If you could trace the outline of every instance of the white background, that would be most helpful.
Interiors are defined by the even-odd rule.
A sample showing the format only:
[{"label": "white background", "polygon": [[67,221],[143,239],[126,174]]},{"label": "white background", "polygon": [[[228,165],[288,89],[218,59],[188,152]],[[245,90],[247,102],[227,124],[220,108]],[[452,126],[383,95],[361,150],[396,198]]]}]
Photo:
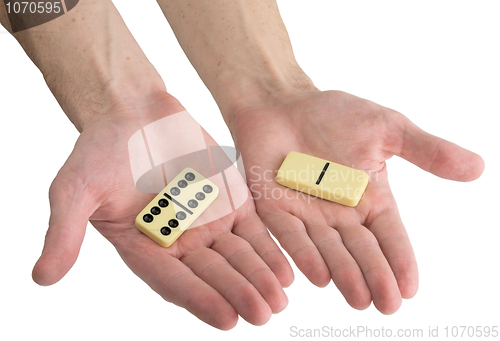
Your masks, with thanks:
[{"label": "white background", "polygon": [[[0,340],[177,340],[204,338],[221,340],[292,339],[289,328],[355,327],[359,325],[374,329],[423,328],[426,336],[429,326],[438,327],[442,338],[446,326],[500,326],[499,267],[499,201],[500,29],[500,7],[498,1],[304,1],[280,0],[279,6],[291,37],[298,61],[319,88],[342,90],[400,111],[424,129],[479,153],[486,161],[486,170],[480,179],[471,183],[458,183],[437,178],[398,158],[388,160],[391,185],[415,250],[420,270],[420,290],[414,299],[404,301],[400,310],[392,316],[383,316],[372,306],[363,312],[351,309],[332,283],[326,288],[316,288],[295,268],[296,281],[286,292],[290,300],[289,307],[261,327],[252,326],[242,320],[230,332],[222,332],[204,324],[184,310],[164,301],[127,268],[111,245],[90,225],[77,263],[63,280],[51,287],[40,287],[31,281],[31,269],[40,254],[49,216],[48,191],[50,183],[69,154],[78,135],[47,88],[41,75],[12,37],[4,32],[0,34],[0,109],[1,197],[0,214],[2,221],[0,241]],[[213,100],[184,55],[156,3],[155,2],[115,1],[130,29],[165,81],[169,90],[221,145],[229,145],[231,139]]]}]

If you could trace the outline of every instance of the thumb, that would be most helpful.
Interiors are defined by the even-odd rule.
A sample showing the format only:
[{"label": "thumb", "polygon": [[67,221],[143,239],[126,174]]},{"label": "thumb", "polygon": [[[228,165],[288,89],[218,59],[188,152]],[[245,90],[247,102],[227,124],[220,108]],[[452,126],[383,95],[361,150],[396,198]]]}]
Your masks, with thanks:
[{"label": "thumb", "polygon": [[480,156],[455,144],[428,133],[421,129],[401,114],[401,128],[399,137],[401,148],[395,154],[416,165],[426,171],[443,178],[459,181],[471,181],[477,179],[482,173],[484,169],[484,161]]},{"label": "thumb", "polygon": [[34,267],[32,275],[34,281],[40,285],[51,285],[59,281],[68,272],[75,262],[78,256],[90,215],[87,208],[90,205],[85,205],[85,200],[84,189],[80,188],[72,181],[61,181],[56,177],[50,189],[49,194],[51,213],[48,230],[45,238],[45,242],[42,254]]}]

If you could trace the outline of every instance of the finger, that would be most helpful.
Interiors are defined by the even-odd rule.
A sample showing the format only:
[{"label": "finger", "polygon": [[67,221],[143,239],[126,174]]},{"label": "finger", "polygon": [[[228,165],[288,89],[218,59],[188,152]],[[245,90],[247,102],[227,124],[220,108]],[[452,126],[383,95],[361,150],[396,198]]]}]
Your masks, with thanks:
[{"label": "finger", "polygon": [[391,207],[387,209],[371,221],[369,225],[367,226],[377,239],[381,249],[385,256],[396,278],[402,298],[411,298],[418,292],[418,270],[416,261],[412,246],[409,239],[397,209],[396,202]]},{"label": "finger", "polygon": [[285,294],[278,279],[262,259],[257,254],[250,244],[243,239],[231,233],[225,233],[218,238],[214,243],[211,248],[225,258],[233,268],[245,277],[259,292],[269,305],[273,313],[281,312],[288,305],[288,299]]},{"label": "finger", "polygon": [[250,323],[256,325],[263,325],[270,319],[272,312],[269,306],[259,293],[255,287],[229,264],[220,254],[211,249],[200,247],[185,255],[181,260],[186,265],[201,279],[211,286],[229,302],[240,316]]},{"label": "finger", "polygon": [[395,277],[387,261],[382,252],[374,235],[363,226],[359,225],[353,226],[346,226],[339,229],[340,234],[348,250],[358,264],[369,287],[374,304],[378,310],[385,314],[391,314],[398,310],[402,301]]},{"label": "finger", "polygon": [[277,277],[280,282],[282,287],[287,287],[291,285],[294,279],[294,275],[291,266],[282,252],[271,237],[268,231],[259,218],[256,216],[252,218],[247,217],[237,224],[233,229],[233,233],[234,233],[249,242],[252,247]]},{"label": "finger", "polygon": [[484,161],[480,156],[455,144],[430,134],[424,131],[418,127],[403,115],[398,115],[399,131],[399,144],[401,147],[394,153],[413,163],[419,167],[440,177],[458,181],[471,181],[477,179],[482,173],[484,169]]},{"label": "finger", "polygon": [[327,286],[331,279],[329,270],[326,264],[317,248],[311,240],[302,221],[296,217],[289,213],[280,213],[274,212],[263,217],[263,221],[285,250],[294,261],[297,266],[312,283],[317,286],[322,287]]},{"label": "finger", "polygon": [[229,330],[235,326],[239,317],[229,302],[212,287],[194,274],[192,270],[176,258],[170,255],[167,249],[162,248],[147,237],[141,234],[138,230],[134,230],[135,235],[126,242],[115,246],[121,257],[134,273],[147,283],[150,287],[167,301],[184,308],[203,321],[214,327],[224,330]]},{"label": "finger", "polygon": [[367,308],[371,303],[371,294],[362,272],[355,260],[347,250],[338,231],[331,227],[317,224],[319,225],[308,225],[307,229],[310,237],[322,255],[330,271],[333,281],[346,300],[353,308],[362,310]]},{"label": "finger", "polygon": [[365,199],[357,208],[359,212],[364,212],[364,224],[373,234],[376,238],[396,278],[402,298],[410,298],[414,296],[418,289],[418,270],[416,261],[411,244],[399,214],[396,203],[389,187],[386,169],[378,174],[376,181],[371,181],[367,189]]},{"label": "finger", "polygon": [[50,189],[49,194],[51,213],[48,230],[45,239],[44,247],[40,257],[33,269],[32,276],[34,281],[40,285],[51,285],[59,281],[70,269],[77,259],[91,212],[92,201],[81,188],[76,187],[72,182],[63,182],[56,177]]}]

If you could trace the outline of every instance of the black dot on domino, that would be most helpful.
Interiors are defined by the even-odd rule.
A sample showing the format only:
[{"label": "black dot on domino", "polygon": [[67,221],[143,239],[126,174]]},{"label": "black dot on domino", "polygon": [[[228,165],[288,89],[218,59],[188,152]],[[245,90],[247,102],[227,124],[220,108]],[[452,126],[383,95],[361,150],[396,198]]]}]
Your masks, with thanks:
[{"label": "black dot on domino", "polygon": [[143,216],[143,220],[147,223],[148,223],[152,222],[154,218],[153,217],[151,214],[147,214]]},{"label": "black dot on domino", "polygon": [[186,188],[188,184],[187,181],[183,180],[181,180],[178,182],[178,186],[181,188]]},{"label": "black dot on domino", "polygon": [[163,235],[167,236],[170,235],[171,231],[171,229],[170,228],[165,226],[166,227],[162,227],[160,231]]},{"label": "black dot on domino", "polygon": [[205,199],[205,194],[201,192],[197,192],[199,193],[196,193],[195,197],[197,200],[201,200],[200,201]]},{"label": "black dot on domino", "polygon": [[158,204],[160,207],[164,207],[163,208],[168,206],[169,205],[168,200],[164,199],[160,199],[158,202]]},{"label": "black dot on domino", "polygon": [[203,186],[203,191],[206,193],[211,193],[213,190],[212,186],[208,185],[204,185],[206,186]]},{"label": "black dot on domino", "polygon": [[176,214],[176,218],[180,220],[184,220],[186,217],[186,213],[182,211],[181,211],[177,213]]},{"label": "black dot on domino", "polygon": [[191,208],[196,208],[198,206],[198,202],[196,200],[192,199],[188,201],[188,206]]},{"label": "black dot on domino", "polygon": [[161,209],[159,207],[155,206],[152,209],[151,207],[151,212],[153,215],[157,215],[161,213]]},{"label": "black dot on domino", "polygon": [[195,179],[195,175],[193,173],[189,172],[185,174],[185,179],[189,181],[193,181]]},{"label": "black dot on domino", "polygon": [[170,193],[175,196],[179,195],[180,193],[180,189],[176,187],[172,187],[174,188],[170,189]]},{"label": "black dot on domino", "polygon": [[179,223],[176,219],[171,219],[170,221],[169,219],[168,225],[173,228],[174,228],[178,227]]}]

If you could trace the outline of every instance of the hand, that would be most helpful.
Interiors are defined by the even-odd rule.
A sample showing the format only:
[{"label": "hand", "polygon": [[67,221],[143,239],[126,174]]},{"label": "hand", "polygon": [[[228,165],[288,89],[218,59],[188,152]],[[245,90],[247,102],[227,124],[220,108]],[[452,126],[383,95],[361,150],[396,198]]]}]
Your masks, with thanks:
[{"label": "hand", "polygon": [[229,215],[205,225],[188,230],[169,248],[162,248],[143,234],[134,225],[135,217],[150,201],[155,195],[139,192],[134,185],[128,155],[127,143],[131,135],[142,127],[165,116],[185,110],[177,101],[166,93],[160,100],[146,108],[135,108],[129,112],[109,113],[106,118],[91,124],[84,129],[71,155],[55,179],[50,189],[51,216],[43,252],[33,271],[33,280],[42,285],[50,285],[61,279],[76,261],[89,219],[99,232],[112,243],[131,270],[141,278],[166,300],[185,308],[205,322],[220,329],[231,329],[236,323],[239,315],[252,324],[265,324],[272,314],[285,308],[288,300],[281,287],[291,284],[293,275],[287,261],[256,214],[253,200],[248,199],[244,205]]},{"label": "hand", "polygon": [[[341,92],[325,92],[311,91],[303,94],[269,101],[267,105],[255,105],[227,115],[234,118],[228,121],[238,149],[242,152],[249,186],[256,201],[257,212],[272,233],[295,262],[298,267],[315,285],[326,286],[331,278],[352,307],[363,310],[373,301],[377,309],[386,314],[394,313],[401,304],[401,298],[410,298],[416,294],[418,287],[418,271],[413,251],[388,183],[385,160],[397,155],[440,177],[460,181],[470,181],[479,177],[485,167],[481,157],[454,144],[424,132],[401,114],[366,100]],[[358,207],[352,208],[300,194],[292,195],[274,181],[275,174],[289,151],[297,151],[369,172],[372,178]]]}]

